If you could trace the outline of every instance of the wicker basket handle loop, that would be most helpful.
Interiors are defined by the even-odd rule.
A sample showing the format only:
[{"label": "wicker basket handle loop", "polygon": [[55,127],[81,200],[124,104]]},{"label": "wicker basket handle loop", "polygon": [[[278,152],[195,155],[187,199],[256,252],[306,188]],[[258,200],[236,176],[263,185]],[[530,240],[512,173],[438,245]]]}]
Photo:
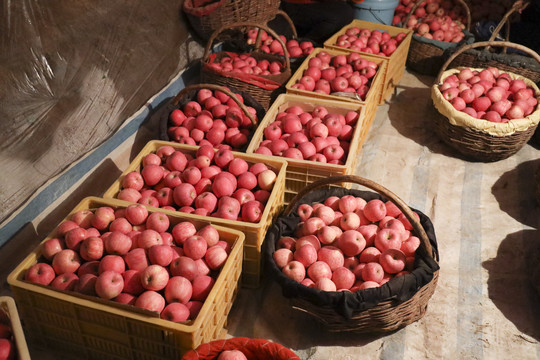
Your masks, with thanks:
[{"label": "wicker basket handle loop", "polygon": [[[517,0],[513,5],[505,14],[502,18],[497,26],[494,30],[491,36],[488,41],[494,41],[497,36],[504,25],[504,24],[508,23],[507,24],[506,40],[509,41],[510,26],[510,22],[509,20],[510,16],[516,12],[520,12],[524,10],[531,3],[520,0]],[[485,48],[489,50],[489,47]]]},{"label": "wicker basket handle loop", "polygon": [[[464,0],[456,0],[465,10],[467,22],[466,25],[466,30],[470,32],[471,21],[472,23],[471,17],[470,10],[468,6],[465,2]],[[402,25],[402,28],[405,28],[410,18],[410,17],[421,4],[427,1],[428,0],[421,0],[417,2],[416,2],[407,15]]]},{"label": "wicker basket handle loop", "polygon": [[355,183],[363,186],[375,191],[393,202],[404,214],[411,224],[415,232],[418,236],[426,251],[433,258],[433,252],[431,244],[425,231],[420,222],[406,203],[395,194],[386,188],[368,179],[354,175],[340,175],[321,179],[309,184],[305,187],[292,199],[287,207],[284,211],[285,216],[289,215],[302,198],[306,194],[318,188],[333,184],[347,182]]},{"label": "wicker basket handle loop", "polygon": [[276,14],[276,16],[279,15],[281,15],[286,21],[289,25],[293,34],[293,38],[298,40],[298,36],[296,28],[292,20],[286,12],[282,10],[278,10]]},{"label": "wicker basket handle loop", "polygon": [[173,100],[172,103],[176,107],[184,95],[194,90],[209,89],[215,91],[220,91],[232,98],[244,113],[250,120],[253,125],[257,127],[257,120],[255,116],[249,112],[245,104],[242,103],[235,95],[235,94],[228,89],[222,86],[214,84],[204,83],[200,83],[187,86],[179,92]]},{"label": "wicker basket handle loop", "polygon": [[[248,22],[239,22],[232,24],[223,26],[214,32],[210,37],[206,45],[204,53],[202,60],[206,62],[207,60],[214,41],[219,34],[225,30],[232,28],[239,28],[243,27],[252,28],[257,28],[260,30],[264,30],[271,35],[280,43],[283,48],[286,68],[286,70],[290,70],[290,61],[288,51],[285,44],[275,31],[264,25]],[[260,44],[260,38],[263,32],[259,31],[256,42],[256,49]]]},{"label": "wicker basket handle loop", "polygon": [[438,75],[436,79],[436,84],[440,84],[442,76],[451,62],[459,55],[464,52],[468,50],[480,47],[492,46],[499,47],[508,47],[516,49],[522,51],[526,53],[532,57],[540,64],[540,55],[534,51],[522,45],[510,42],[504,41],[485,41],[465,45],[455,51],[447,60],[442,66]]}]

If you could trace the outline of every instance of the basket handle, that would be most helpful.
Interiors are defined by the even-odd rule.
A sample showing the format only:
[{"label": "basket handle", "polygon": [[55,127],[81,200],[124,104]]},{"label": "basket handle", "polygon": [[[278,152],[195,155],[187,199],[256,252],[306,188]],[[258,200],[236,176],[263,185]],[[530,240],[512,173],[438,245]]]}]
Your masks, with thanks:
[{"label": "basket handle", "polygon": [[522,45],[506,41],[484,41],[470,44],[466,44],[460,48],[455,51],[447,60],[442,66],[438,75],[436,79],[436,84],[440,84],[442,76],[444,72],[449,65],[457,56],[466,51],[475,48],[488,46],[503,47],[508,47],[516,49],[522,51],[526,53],[532,57],[540,64],[540,55],[534,51]]},{"label": "basket handle", "polygon": [[[275,31],[264,25],[248,22],[240,22],[232,24],[223,26],[214,32],[210,37],[206,45],[203,57],[203,62],[207,61],[212,45],[217,36],[222,32],[230,28],[237,28],[244,27],[253,28],[257,28],[260,30],[264,30],[271,35],[280,43],[283,48],[286,68],[288,70],[290,70],[290,61],[288,51],[285,44]],[[256,49],[260,45],[260,41],[261,31],[259,31],[256,42]]]},{"label": "basket handle", "polygon": [[187,86],[180,91],[172,101],[172,105],[177,106],[183,96],[187,93],[194,90],[199,90],[204,88],[209,89],[215,91],[220,91],[232,98],[249,119],[254,126],[257,126],[257,119],[249,111],[245,105],[237,98],[233,92],[226,88],[222,86],[214,84],[204,83],[200,83]]},{"label": "basket handle", "polygon": [[279,15],[281,15],[286,21],[289,25],[291,29],[293,34],[293,38],[297,40],[298,36],[296,28],[292,20],[288,14],[284,11],[282,10],[278,10],[276,14],[276,16]]},{"label": "basket handle", "polygon": [[[523,0],[517,0],[513,5],[505,14],[502,18],[497,26],[494,30],[491,36],[487,41],[495,41],[496,36],[500,33],[500,31],[506,22],[508,25],[506,37],[506,40],[509,41],[510,25],[509,17],[516,12],[520,12],[524,10],[531,3],[522,1]],[[489,50],[489,47],[485,48]]]},{"label": "basket handle", "polygon": [[[468,6],[465,2],[464,0],[456,0],[465,10],[467,21],[466,26],[466,30],[470,32],[471,21],[472,23],[470,11]],[[404,20],[402,28],[406,27],[407,22],[409,21],[410,17],[419,6],[421,4],[427,1],[428,0],[421,0],[417,2],[416,2],[407,15],[406,19]]]},{"label": "basket handle", "polygon": [[386,188],[368,179],[354,175],[340,175],[321,179],[309,184],[305,187],[292,199],[284,212],[285,217],[290,214],[297,203],[301,200],[303,196],[315,189],[323,187],[327,185],[345,182],[355,183],[366,187],[375,191],[393,202],[404,214],[411,224],[428,254],[433,257],[433,249],[426,233],[420,222],[406,203],[395,194]]}]

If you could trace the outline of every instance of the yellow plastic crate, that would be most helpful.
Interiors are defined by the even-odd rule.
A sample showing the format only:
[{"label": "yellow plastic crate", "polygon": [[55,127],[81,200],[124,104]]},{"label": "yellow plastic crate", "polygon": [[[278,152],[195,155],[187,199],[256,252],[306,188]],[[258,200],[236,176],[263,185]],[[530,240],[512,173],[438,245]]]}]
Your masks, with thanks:
[{"label": "yellow plastic crate", "polygon": [[4,297],[0,297],[0,311],[2,311],[6,314],[9,319],[15,343],[17,354],[17,360],[29,360],[31,359],[23,330],[15,302],[13,298],[6,296],[2,296]]},{"label": "yellow plastic crate", "polygon": [[290,79],[286,85],[287,94],[295,94],[322,99],[335,100],[335,101],[356,103],[364,106],[364,117],[371,122],[375,115],[380,101],[384,77],[385,69],[388,64],[388,60],[368,54],[363,54],[362,57],[377,64],[379,67],[376,74],[372,79],[371,86],[364,101],[350,97],[319,93],[312,91],[303,90],[291,87],[302,77],[304,72],[308,67],[309,60],[321,52],[324,51],[332,56],[349,54],[351,52],[340,50],[321,48],[316,48],[304,61]]},{"label": "yellow plastic crate", "polygon": [[[183,323],[176,323],[153,316],[146,310],[72,292],[62,291],[24,281],[24,272],[41,258],[40,246],[33,250],[8,276],[8,282],[14,295],[27,332],[29,342],[62,354],[61,359],[130,359],[167,360],[180,357],[184,353],[203,343],[225,337],[227,318],[237,292],[242,266],[242,248],[244,241],[244,234],[239,231],[214,225],[220,235],[220,239],[229,243],[232,247],[229,257],[220,272],[212,289],[204,303],[196,319]],[[78,210],[109,206],[116,209],[130,206],[129,202],[119,200],[88,197],[80,202],[65,220]],[[189,220],[198,228],[205,226],[208,222],[185,218],[181,213],[168,214],[172,226],[180,222]],[[56,236],[54,231],[44,241]],[[156,210],[149,209],[150,214]]]},{"label": "yellow plastic crate", "polygon": [[[413,32],[411,29],[402,28],[355,19],[349,24],[344,27],[326,41],[324,43],[324,47],[330,49],[352,52],[357,52],[364,55],[368,55],[386,60],[388,64],[383,74],[383,85],[381,93],[380,104],[390,97],[395,87],[400,81],[404,73],[406,61],[408,54]],[[363,28],[371,30],[379,30],[387,32],[393,37],[400,33],[406,33],[406,36],[393,53],[389,56],[384,56],[366,53],[341,47],[336,45],[338,36],[345,34],[346,30],[351,27]]]},{"label": "yellow plastic crate", "polygon": [[[217,224],[240,231],[245,234],[244,251],[244,259],[242,275],[242,286],[249,288],[255,288],[259,286],[262,267],[262,260],[261,251],[266,232],[275,217],[282,209],[284,202],[285,175],[287,162],[279,158],[266,159],[257,154],[249,154],[237,152],[233,152],[235,157],[243,159],[250,164],[262,162],[278,171],[277,178],[266,205],[260,221],[256,223],[228,220],[214,217],[189,214],[163,209],[159,209],[165,214],[181,214],[187,218]],[[140,171],[143,157],[158,150],[161,146],[169,145],[180,151],[194,155],[199,147],[195,146],[162,141],[152,140],[146,145],[117,180],[104,194],[104,198],[116,198],[121,189],[121,181],[126,174],[133,171]],[[155,207],[147,207],[155,210]]]},{"label": "yellow plastic crate", "polygon": [[[264,138],[264,129],[274,122],[278,113],[284,111],[286,108],[297,105],[301,107],[304,111],[311,111],[317,106],[323,105],[331,112],[345,115],[349,111],[354,111],[359,113],[359,117],[350,144],[349,154],[344,165],[321,163],[313,161],[284,158],[288,163],[285,181],[285,204],[288,204],[295,195],[308,184],[320,179],[336,175],[346,175],[353,174],[355,170],[357,158],[368,131],[373,121],[373,117],[369,118],[365,117],[365,105],[359,103],[330,100],[323,99],[292,94],[281,94],[269,109],[255,132],[246,152],[251,154],[255,152]],[[278,157],[272,156],[262,155],[270,161]],[[344,186],[350,186],[349,182]]]}]

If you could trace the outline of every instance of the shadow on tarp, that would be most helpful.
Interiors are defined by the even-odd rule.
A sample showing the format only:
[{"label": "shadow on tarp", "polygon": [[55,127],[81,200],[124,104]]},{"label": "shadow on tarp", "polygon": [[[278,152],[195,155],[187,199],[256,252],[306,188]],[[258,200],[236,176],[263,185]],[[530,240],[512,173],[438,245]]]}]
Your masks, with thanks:
[{"label": "shadow on tarp", "polygon": [[500,244],[495,258],[482,262],[483,267],[488,271],[489,276],[487,282],[489,297],[505,317],[514,324],[520,332],[540,341],[540,309],[538,305],[540,300],[540,230],[524,230],[507,235]]},{"label": "shadow on tarp", "polygon": [[537,188],[539,185],[535,175],[540,166],[540,159],[523,162],[519,164],[513,169],[502,174],[496,182],[492,186],[491,191],[498,203],[500,209],[521,223],[538,229],[539,225],[539,214],[540,206],[536,199]]}]

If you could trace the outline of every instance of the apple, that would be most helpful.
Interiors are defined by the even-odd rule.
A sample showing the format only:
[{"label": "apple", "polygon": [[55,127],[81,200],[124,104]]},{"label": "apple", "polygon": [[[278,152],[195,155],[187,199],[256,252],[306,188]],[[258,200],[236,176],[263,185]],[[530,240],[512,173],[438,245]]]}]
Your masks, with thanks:
[{"label": "apple", "polygon": [[389,248],[382,252],[379,259],[379,262],[383,268],[386,273],[393,274],[399,273],[400,271],[404,270],[406,263],[406,256],[400,249]]},{"label": "apple", "polygon": [[44,263],[38,263],[33,265],[26,271],[25,276],[25,280],[37,284],[48,285],[54,280],[56,276],[55,271],[51,265]]},{"label": "apple", "polygon": [[206,275],[197,275],[192,282],[192,300],[201,301],[205,300],[212,289],[215,283],[215,279],[210,276]]},{"label": "apple", "polygon": [[190,315],[190,311],[186,305],[178,302],[173,302],[166,305],[164,309],[161,311],[160,318],[170,321],[177,322],[183,322],[188,320]]},{"label": "apple", "polygon": [[317,255],[317,259],[324,262],[329,265],[330,269],[333,271],[339,267],[344,266],[344,262],[345,258],[343,253],[341,249],[335,246],[323,246],[318,250]]},{"label": "apple", "polygon": [[346,289],[350,289],[354,285],[356,278],[352,271],[345,267],[339,267],[333,271],[331,279],[335,285],[337,290]]},{"label": "apple", "polygon": [[343,252],[345,256],[354,256],[360,254],[364,249],[366,245],[366,241],[361,233],[355,230],[347,230],[337,239],[337,245]]},{"label": "apple", "polygon": [[166,302],[163,296],[157,292],[149,290],[144,292],[140,295],[137,298],[134,305],[141,308],[151,311],[161,313],[165,307]]},{"label": "apple", "polygon": [[400,250],[401,246],[401,234],[397,230],[389,228],[385,228],[378,231],[374,241],[374,246],[382,252],[386,250],[391,248]]},{"label": "apple", "polygon": [[367,282],[368,281],[372,281],[377,283],[381,282],[384,276],[384,270],[382,266],[382,265],[377,262],[368,262],[362,270],[361,274],[363,281]]},{"label": "apple", "polygon": [[155,265],[150,265],[143,270],[142,271],[140,276],[142,286],[147,290],[158,291],[164,289],[167,284],[169,280],[169,274],[166,268],[162,266],[153,264]]},{"label": "apple", "polygon": [[290,262],[284,267],[282,269],[283,274],[289,278],[298,282],[300,282],[305,278],[306,272],[305,266],[300,262],[295,260],[294,260]]},{"label": "apple", "polygon": [[65,244],[63,240],[59,238],[52,238],[47,240],[41,244],[41,254],[48,260],[52,260],[52,259],[57,253],[61,251],[65,248]]},{"label": "apple", "polygon": [[193,288],[191,282],[187,279],[181,276],[174,276],[169,279],[164,291],[165,298],[168,303],[176,303],[174,302],[185,304],[190,300],[192,296]]},{"label": "apple", "polygon": [[103,272],[98,276],[96,280],[95,287],[96,294],[100,297],[104,299],[112,299],[119,295],[122,291],[124,286],[124,282],[123,278],[121,274],[117,272],[108,270]]},{"label": "apple", "polygon": [[[53,258],[52,262],[52,266],[54,270],[54,272],[58,275],[65,273],[75,273],[80,266],[81,262],[78,254],[74,250],[68,249],[64,249],[56,254]],[[40,271],[48,271],[41,268]]]}]

